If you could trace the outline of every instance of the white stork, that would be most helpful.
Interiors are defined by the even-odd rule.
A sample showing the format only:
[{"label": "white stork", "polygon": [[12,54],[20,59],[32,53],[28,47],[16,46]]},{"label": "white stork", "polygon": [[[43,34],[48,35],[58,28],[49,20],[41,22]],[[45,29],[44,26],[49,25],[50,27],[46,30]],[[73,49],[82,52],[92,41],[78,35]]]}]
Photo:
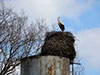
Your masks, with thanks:
[{"label": "white stork", "polygon": [[61,30],[64,31],[65,30],[64,25],[60,20],[60,17],[58,17],[58,24]]}]

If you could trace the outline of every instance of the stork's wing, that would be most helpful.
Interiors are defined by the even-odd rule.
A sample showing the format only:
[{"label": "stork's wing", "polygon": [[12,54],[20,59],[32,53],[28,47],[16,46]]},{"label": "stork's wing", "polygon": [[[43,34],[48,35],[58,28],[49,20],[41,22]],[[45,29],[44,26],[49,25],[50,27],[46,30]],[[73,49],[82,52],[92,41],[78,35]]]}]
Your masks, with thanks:
[{"label": "stork's wing", "polygon": [[59,22],[63,25],[65,24],[61,21]]}]

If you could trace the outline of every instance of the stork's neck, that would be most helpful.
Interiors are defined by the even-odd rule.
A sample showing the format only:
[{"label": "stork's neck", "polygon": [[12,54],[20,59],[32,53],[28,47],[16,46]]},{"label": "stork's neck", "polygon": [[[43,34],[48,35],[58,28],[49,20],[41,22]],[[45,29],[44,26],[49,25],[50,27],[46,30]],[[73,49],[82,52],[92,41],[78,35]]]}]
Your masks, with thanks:
[{"label": "stork's neck", "polygon": [[58,19],[58,23],[60,23],[60,19]]}]

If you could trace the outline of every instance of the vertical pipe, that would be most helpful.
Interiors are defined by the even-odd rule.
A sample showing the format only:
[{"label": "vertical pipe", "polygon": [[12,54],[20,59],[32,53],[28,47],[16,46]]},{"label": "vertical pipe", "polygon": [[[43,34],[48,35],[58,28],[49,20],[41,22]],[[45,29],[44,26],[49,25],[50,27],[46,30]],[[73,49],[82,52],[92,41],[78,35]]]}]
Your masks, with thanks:
[{"label": "vertical pipe", "polygon": [[72,62],[72,75],[74,75],[74,66]]}]

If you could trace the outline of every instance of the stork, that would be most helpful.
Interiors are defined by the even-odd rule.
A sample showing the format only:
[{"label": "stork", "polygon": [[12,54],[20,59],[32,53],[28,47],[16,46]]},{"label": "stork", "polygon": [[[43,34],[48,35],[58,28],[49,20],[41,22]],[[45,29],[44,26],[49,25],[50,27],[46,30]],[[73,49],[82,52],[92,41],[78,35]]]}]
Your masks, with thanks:
[{"label": "stork", "polygon": [[60,28],[62,31],[63,32],[65,30],[64,25],[60,20],[60,17],[58,17],[58,24]]}]

